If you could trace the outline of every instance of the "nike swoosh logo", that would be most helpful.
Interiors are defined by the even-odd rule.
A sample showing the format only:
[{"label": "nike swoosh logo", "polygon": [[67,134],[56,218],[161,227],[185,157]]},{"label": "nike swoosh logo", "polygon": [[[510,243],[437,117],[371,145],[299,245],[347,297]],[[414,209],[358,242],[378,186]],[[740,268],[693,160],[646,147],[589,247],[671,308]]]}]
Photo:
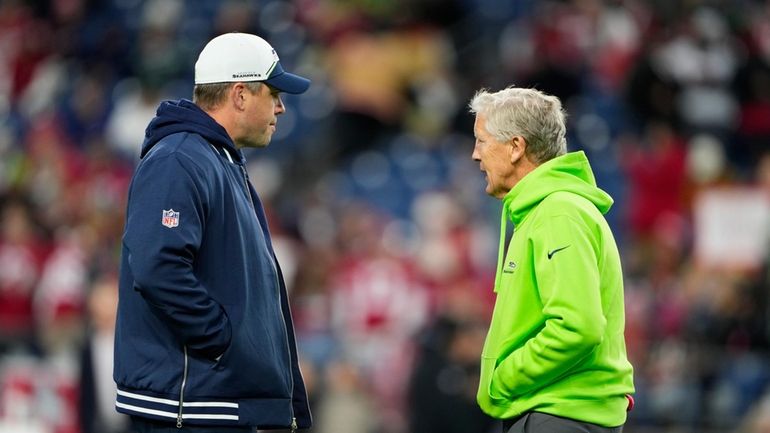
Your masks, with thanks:
[{"label": "nike swoosh logo", "polygon": [[565,249],[569,247],[571,245],[568,245],[563,247],[555,249],[547,253],[547,258],[550,260],[554,254]]}]

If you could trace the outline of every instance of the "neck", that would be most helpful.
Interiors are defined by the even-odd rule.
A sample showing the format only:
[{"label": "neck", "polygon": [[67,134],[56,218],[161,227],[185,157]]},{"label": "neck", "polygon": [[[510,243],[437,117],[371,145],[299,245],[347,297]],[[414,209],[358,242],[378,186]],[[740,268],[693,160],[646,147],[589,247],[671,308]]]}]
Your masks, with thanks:
[{"label": "neck", "polygon": [[224,128],[228,135],[232,140],[236,147],[236,148],[240,148],[239,143],[235,140],[236,134],[236,124],[232,116],[223,109],[218,109],[209,111],[203,110],[211,117],[220,125]]}]

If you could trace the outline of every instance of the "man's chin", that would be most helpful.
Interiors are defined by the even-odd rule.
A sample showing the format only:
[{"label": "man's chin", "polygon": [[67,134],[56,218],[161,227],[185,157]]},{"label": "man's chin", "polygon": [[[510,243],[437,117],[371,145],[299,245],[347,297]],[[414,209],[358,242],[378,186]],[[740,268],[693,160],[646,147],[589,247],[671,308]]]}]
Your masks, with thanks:
[{"label": "man's chin", "polygon": [[267,147],[270,143],[270,139],[268,138],[267,140],[259,141],[245,140],[241,141],[238,143],[236,143],[237,147],[242,148],[263,148]]},{"label": "man's chin", "polygon": [[492,189],[491,185],[487,185],[485,192],[491,197],[501,200],[504,198],[507,193],[508,192]]},{"label": "man's chin", "polygon": [[495,191],[494,190],[490,184],[487,184],[485,190],[486,194],[493,197],[496,197]]}]

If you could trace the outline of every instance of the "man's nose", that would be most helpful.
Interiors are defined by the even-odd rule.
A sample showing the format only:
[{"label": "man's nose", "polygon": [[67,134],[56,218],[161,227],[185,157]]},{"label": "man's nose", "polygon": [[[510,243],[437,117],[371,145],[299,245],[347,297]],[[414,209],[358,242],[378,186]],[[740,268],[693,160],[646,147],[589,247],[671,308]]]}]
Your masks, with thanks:
[{"label": "man's nose", "polygon": [[286,109],[279,95],[274,98],[276,99],[275,104],[275,113],[278,114],[282,114],[286,112]]}]

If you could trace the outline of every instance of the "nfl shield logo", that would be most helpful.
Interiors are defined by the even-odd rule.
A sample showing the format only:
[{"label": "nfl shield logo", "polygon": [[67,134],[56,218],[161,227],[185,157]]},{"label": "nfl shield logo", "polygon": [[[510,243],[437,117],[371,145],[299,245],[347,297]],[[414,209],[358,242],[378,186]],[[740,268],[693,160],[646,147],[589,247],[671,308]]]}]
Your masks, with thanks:
[{"label": "nfl shield logo", "polygon": [[172,209],[168,210],[162,210],[162,225],[171,228],[177,227],[179,223],[179,217],[180,213],[176,212]]}]

